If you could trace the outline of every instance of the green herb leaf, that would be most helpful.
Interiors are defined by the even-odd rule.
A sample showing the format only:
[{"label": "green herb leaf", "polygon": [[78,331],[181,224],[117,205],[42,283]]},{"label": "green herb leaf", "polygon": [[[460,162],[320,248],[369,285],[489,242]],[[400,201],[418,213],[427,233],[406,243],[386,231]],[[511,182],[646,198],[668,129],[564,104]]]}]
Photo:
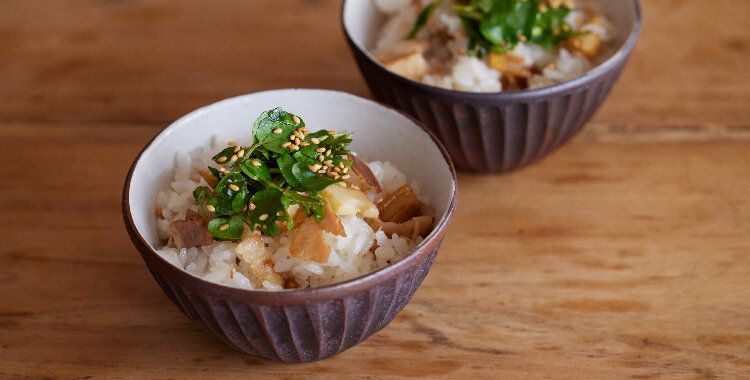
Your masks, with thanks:
[{"label": "green herb leaf", "polygon": [[286,154],[282,154],[277,159],[277,164],[283,177],[289,185],[289,186],[294,188],[299,186],[299,182],[292,172],[292,168],[296,161],[293,157]]},{"label": "green herb leaf", "polygon": [[[258,143],[269,151],[277,153],[287,153],[289,150],[281,146],[284,143],[290,141],[289,137],[295,130],[304,126],[304,122],[298,118],[299,123],[295,123],[294,116],[280,108],[276,108],[265,112],[255,121],[253,132],[254,142]],[[281,129],[280,133],[274,133],[277,129]]]},{"label": "green herb leaf", "polygon": [[235,154],[234,151],[234,147],[231,146],[224,149],[219,153],[212,158],[213,161],[217,163],[222,164],[230,163],[231,157]]},{"label": "green herb leaf", "polygon": [[[228,239],[238,239],[241,237],[244,230],[244,225],[241,216],[238,215],[234,215],[230,217],[216,217],[209,222],[208,227],[209,231],[217,238]],[[228,225],[223,229],[221,227],[225,225]]]},{"label": "green herb leaf", "polygon": [[540,0],[470,0],[453,5],[452,8],[460,18],[464,29],[468,37],[467,48],[470,55],[481,57],[491,51],[505,53],[511,50],[522,40],[537,44],[549,50],[553,49],[566,39],[582,33],[573,32],[569,25],[564,21],[570,9],[564,6],[554,7],[546,6],[540,10]]},{"label": "green herb leaf", "polygon": [[417,18],[413,26],[407,36],[407,40],[408,39],[414,38],[418,33],[426,24],[434,10],[443,2],[441,1],[432,2],[426,6],[420,13]]},{"label": "green herb leaf", "polygon": [[[213,191],[213,197],[207,202],[214,207],[216,215],[229,215],[241,211],[247,204],[247,199],[249,194],[246,179],[240,172],[231,172],[224,176]],[[236,185],[237,190],[233,189]]]},{"label": "green herb leaf", "polygon": [[[243,173],[247,175],[251,179],[258,181],[265,181],[267,182],[272,180],[272,177],[266,164],[261,161],[256,159],[242,161],[239,166]],[[253,162],[256,162],[260,165],[258,166],[253,165]]]},{"label": "green herb leaf", "polygon": [[292,173],[299,182],[300,186],[312,191],[318,191],[322,190],[328,186],[339,181],[327,176],[314,173],[309,170],[308,167],[311,163],[303,162],[296,162],[292,168]]}]

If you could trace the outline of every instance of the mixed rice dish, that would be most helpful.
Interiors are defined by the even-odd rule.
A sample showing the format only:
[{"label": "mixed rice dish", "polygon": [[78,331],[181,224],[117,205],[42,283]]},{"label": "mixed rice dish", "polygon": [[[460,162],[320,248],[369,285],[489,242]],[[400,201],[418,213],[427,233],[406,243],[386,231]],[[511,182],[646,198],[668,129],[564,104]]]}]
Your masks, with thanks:
[{"label": "mixed rice dish", "polygon": [[473,92],[497,92],[539,88],[563,82],[580,76],[603,61],[613,37],[613,28],[608,20],[593,7],[579,5],[573,0],[372,0],[384,19],[370,50],[373,56],[390,70],[400,75],[425,84],[453,90]]},{"label": "mixed rice dish", "polygon": [[434,211],[420,194],[418,184],[407,180],[406,176],[387,161],[373,161],[366,163],[346,148],[352,135],[323,130],[310,132],[299,117],[278,108],[263,113],[255,123],[250,146],[234,142],[222,143],[215,136],[211,149],[200,149],[189,154],[178,154],[173,175],[167,188],[157,194],[155,205],[160,238],[167,243],[157,253],[177,267],[208,281],[239,288],[277,290],[323,286],[355,278],[391,264],[411,253],[433,228]]}]

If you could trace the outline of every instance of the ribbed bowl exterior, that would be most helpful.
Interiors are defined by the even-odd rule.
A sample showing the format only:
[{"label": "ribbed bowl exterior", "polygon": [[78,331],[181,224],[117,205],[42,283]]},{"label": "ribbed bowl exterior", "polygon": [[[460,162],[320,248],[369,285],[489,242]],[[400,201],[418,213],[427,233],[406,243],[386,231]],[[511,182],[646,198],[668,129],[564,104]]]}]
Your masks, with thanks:
[{"label": "ribbed bowl exterior", "polygon": [[573,137],[593,115],[604,101],[622,70],[624,62],[601,76],[566,91],[546,93],[532,99],[508,100],[494,100],[489,97],[469,97],[459,91],[452,95],[445,95],[395,76],[372,61],[358,50],[354,50],[359,67],[374,97],[379,101],[404,111],[417,119],[437,135],[448,151],[455,165],[460,169],[478,172],[506,172],[528,165],[548,155]]},{"label": "ribbed bowl exterior", "polygon": [[523,97],[516,99],[506,96],[494,98],[487,94],[448,93],[404,79],[386,70],[360,51],[350,42],[358,64],[373,96],[379,101],[404,111],[417,119],[436,134],[448,151],[456,167],[465,170],[479,172],[504,172],[513,170],[537,161],[560,147],[578,132],[604,101],[622,71],[624,60],[600,75],[564,91],[549,91],[533,98]]},{"label": "ribbed bowl exterior", "polygon": [[197,279],[159,259],[130,230],[131,239],[138,248],[151,273],[170,300],[176,305],[197,325],[226,344],[246,353],[272,360],[293,363],[311,362],[332,356],[360,343],[390,323],[397,313],[405,307],[427,274],[436,256],[442,236],[418,250],[409,257],[410,264],[400,266],[397,271],[390,271],[386,278],[375,278],[375,283],[338,291],[317,293],[313,290],[302,296],[308,302],[300,302],[301,297],[286,298],[275,292],[252,292],[222,287]]}]

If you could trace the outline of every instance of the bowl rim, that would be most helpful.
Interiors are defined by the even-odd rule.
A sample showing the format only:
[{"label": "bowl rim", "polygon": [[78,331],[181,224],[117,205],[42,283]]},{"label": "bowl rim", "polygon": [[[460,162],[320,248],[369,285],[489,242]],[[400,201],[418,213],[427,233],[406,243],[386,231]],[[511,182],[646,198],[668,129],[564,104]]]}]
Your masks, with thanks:
[{"label": "bowl rim", "polygon": [[[313,302],[342,297],[342,294],[351,294],[365,291],[390,278],[393,272],[397,273],[415,265],[433,250],[437,250],[452,220],[458,196],[457,173],[446,149],[434,134],[413,117],[399,110],[384,104],[341,91],[305,88],[287,88],[254,92],[230,97],[198,108],[173,121],[152,138],[141,150],[133,161],[125,180],[122,198],[122,209],[125,226],[136,248],[141,254],[150,270],[150,261],[166,271],[168,277],[181,279],[186,286],[192,280],[192,288],[201,289],[210,289],[213,294],[221,298],[240,300],[244,302],[277,306]],[[205,280],[173,265],[155,251],[136,227],[130,207],[130,187],[133,174],[143,155],[156,140],[167,134],[174,125],[181,125],[184,121],[204,112],[212,112],[228,104],[247,97],[279,92],[313,93],[321,91],[339,96],[353,97],[365,102],[397,113],[406,118],[427,134],[439,150],[450,172],[452,185],[450,202],[442,218],[437,222],[428,236],[408,255],[395,263],[358,277],[348,280],[318,287],[277,291],[261,289],[242,289]]]},{"label": "bowl rim", "polygon": [[556,93],[569,91],[602,76],[626,60],[631,53],[639,37],[642,27],[642,13],[639,0],[631,0],[634,4],[635,19],[628,36],[615,53],[606,60],[578,77],[559,83],[534,89],[528,89],[512,91],[490,92],[476,92],[447,89],[422,83],[397,74],[388,69],[370,54],[369,50],[354,41],[349,33],[345,17],[346,6],[353,1],[343,0],[341,7],[340,17],[342,28],[348,44],[356,50],[393,80],[425,92],[431,92],[436,95],[444,97],[453,98],[458,96],[467,99],[480,102],[485,101],[515,101],[522,100],[526,101]]}]

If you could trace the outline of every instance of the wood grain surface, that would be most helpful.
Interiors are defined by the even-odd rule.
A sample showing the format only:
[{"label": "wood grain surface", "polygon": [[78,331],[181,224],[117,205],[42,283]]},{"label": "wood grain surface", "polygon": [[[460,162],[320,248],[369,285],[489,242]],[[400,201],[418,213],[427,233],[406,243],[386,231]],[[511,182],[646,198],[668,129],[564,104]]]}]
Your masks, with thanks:
[{"label": "wood grain surface", "polygon": [[644,32],[622,77],[599,113],[572,142],[534,166],[502,176],[459,174],[459,200],[455,218],[431,272],[406,309],[370,340],[330,359],[305,365],[271,363],[233,351],[198,329],[163,295],[128,239],[121,217],[121,191],[129,165],[145,144],[170,121],[195,108],[228,96],[272,88],[295,87],[329,88],[370,96],[340,33],[338,0],[179,1],[2,1],[0,21],[0,232],[0,378],[316,378],[596,378],[601,379],[750,378],[750,75],[750,37],[745,28],[750,2],[733,0],[643,0]]}]

